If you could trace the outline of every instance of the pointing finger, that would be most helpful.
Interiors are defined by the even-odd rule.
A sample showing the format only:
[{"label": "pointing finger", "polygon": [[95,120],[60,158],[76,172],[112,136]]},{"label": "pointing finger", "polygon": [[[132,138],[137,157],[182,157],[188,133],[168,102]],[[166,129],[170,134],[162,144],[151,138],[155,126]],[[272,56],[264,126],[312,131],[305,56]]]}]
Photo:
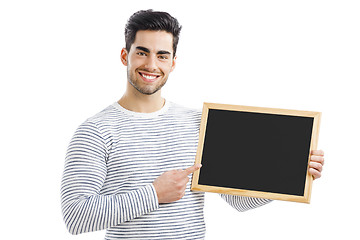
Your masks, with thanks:
[{"label": "pointing finger", "polygon": [[202,165],[200,164],[196,164],[184,170],[184,173],[186,176],[190,174],[195,172],[196,170],[200,169]]}]

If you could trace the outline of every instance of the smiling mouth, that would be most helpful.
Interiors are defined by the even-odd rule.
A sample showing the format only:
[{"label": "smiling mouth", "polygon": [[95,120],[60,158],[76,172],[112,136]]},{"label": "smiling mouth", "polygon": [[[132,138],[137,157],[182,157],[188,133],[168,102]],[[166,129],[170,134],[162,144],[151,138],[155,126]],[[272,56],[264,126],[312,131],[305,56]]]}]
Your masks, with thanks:
[{"label": "smiling mouth", "polygon": [[161,76],[159,75],[149,74],[147,73],[139,72],[139,74],[142,78],[144,81],[149,82],[154,82],[156,80]]}]

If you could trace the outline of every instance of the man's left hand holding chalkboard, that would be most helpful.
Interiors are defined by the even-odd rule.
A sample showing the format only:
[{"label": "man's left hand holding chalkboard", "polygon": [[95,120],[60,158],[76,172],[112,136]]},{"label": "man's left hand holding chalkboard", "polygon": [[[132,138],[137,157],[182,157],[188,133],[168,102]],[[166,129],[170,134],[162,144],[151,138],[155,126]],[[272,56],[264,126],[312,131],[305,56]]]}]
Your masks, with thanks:
[{"label": "man's left hand holding chalkboard", "polygon": [[313,150],[312,152],[311,150],[311,154],[309,166],[309,173],[312,174],[313,178],[316,179],[321,177],[321,174],[324,163],[324,151],[322,150]]}]

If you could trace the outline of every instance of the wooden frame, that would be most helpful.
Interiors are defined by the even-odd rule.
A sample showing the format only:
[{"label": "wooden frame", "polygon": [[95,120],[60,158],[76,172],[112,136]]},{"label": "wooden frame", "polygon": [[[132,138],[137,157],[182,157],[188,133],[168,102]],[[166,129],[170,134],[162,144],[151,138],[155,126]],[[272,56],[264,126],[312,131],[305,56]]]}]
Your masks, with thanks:
[{"label": "wooden frame", "polygon": [[[319,130],[321,114],[320,112],[303,111],[282,109],[257,107],[209,103],[204,103],[200,127],[199,140],[195,163],[195,164],[200,163],[204,166],[199,170],[194,172],[192,182],[191,190],[197,191],[221,193],[225,194],[238,195],[250,197],[264,198],[276,200],[281,200],[299,202],[310,203],[311,190],[313,178],[308,171],[308,164],[310,160],[310,151],[317,149],[317,146]],[[222,158],[210,161],[217,161],[211,165],[208,159],[212,158],[212,155],[218,156],[215,147],[219,145],[224,146],[225,151],[228,151],[228,145],[235,146],[233,140],[228,140],[229,142],[224,144],[227,140],[223,138],[217,139],[216,138],[212,140],[215,144],[208,147],[208,149],[203,149],[208,145],[204,145],[205,141],[210,142],[210,138],[207,134],[217,131],[219,127],[215,122],[212,126],[217,126],[214,128],[212,127],[207,130],[209,123],[209,114],[211,113],[211,119],[216,119],[220,118],[221,114],[231,114],[228,116],[236,116],[239,114],[249,114],[249,116],[254,117],[268,118],[276,117],[276,119],[291,119],[283,121],[291,121],[295,120],[311,122],[306,126],[312,126],[303,128],[310,128],[308,134],[310,143],[308,147],[306,141],[303,145],[307,148],[302,148],[302,153],[306,153],[305,159],[298,157],[295,159],[302,159],[300,161],[304,170],[300,171],[300,175],[297,173],[300,168],[294,167],[295,171],[299,176],[303,173],[305,181],[301,180],[299,182],[304,185],[299,188],[301,190],[295,190],[301,193],[292,194],[292,190],[288,192],[283,190],[279,191],[268,191],[266,186],[264,190],[253,188],[249,189],[240,187],[226,186],[222,186],[220,182],[218,185],[217,181],[226,181],[222,179],[230,178],[230,181],[237,180],[239,176],[228,176],[226,168],[223,172],[220,178],[217,173],[222,166]],[[226,160],[228,166],[229,172],[234,172],[234,170],[231,166],[232,162],[236,161],[236,164],[243,164],[239,162],[251,162],[250,160],[246,159],[241,160],[236,157],[237,152],[243,152],[240,148],[239,150],[232,154],[231,157],[226,156],[226,159],[232,158],[233,155],[235,160]],[[287,173],[290,178],[293,176],[286,168],[285,164],[281,164],[280,168],[285,168],[278,173],[274,174],[274,177],[279,177],[283,173]],[[207,170],[206,166],[214,165],[213,170]],[[235,124],[234,131],[236,132],[237,126],[242,126],[241,121],[239,124]],[[259,162],[259,165],[253,165],[260,168],[265,164]],[[214,151],[213,154],[206,155],[206,151]],[[265,165],[270,166],[271,160],[266,161]],[[299,128],[295,127],[299,133],[304,132]],[[285,145],[292,140],[285,139]],[[221,124],[220,126],[229,129],[233,129]],[[204,155],[209,156],[204,161],[203,157]],[[260,172],[266,173],[266,169],[260,170]],[[269,173],[268,179],[272,178],[273,176]],[[243,141],[248,143],[248,138]],[[217,170],[217,164],[221,167]],[[283,180],[276,180],[279,182],[283,182]],[[287,131],[288,130],[283,130],[287,135]],[[288,181],[284,178],[284,183]],[[290,161],[293,157],[289,156]],[[273,152],[276,154],[277,149]],[[209,184],[205,181],[212,182]],[[211,128],[216,129],[210,131]],[[272,145],[274,141],[270,141]],[[263,162],[263,158],[259,160]],[[210,174],[205,178],[206,174]],[[201,180],[203,179],[209,179],[211,180]],[[238,166],[237,169],[241,169]],[[264,175],[260,175],[261,178]],[[267,182],[267,179],[263,180]],[[280,129],[282,125],[280,124]],[[290,135],[289,139],[291,139]],[[209,139],[205,138],[209,137]],[[299,144],[295,146],[301,145]]]}]

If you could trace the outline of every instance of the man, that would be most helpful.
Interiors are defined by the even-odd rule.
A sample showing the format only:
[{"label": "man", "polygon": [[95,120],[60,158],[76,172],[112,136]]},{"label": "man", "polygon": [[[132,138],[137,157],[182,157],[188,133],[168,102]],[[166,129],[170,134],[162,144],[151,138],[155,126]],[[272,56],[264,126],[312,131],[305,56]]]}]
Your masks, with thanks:
[{"label": "man", "polygon": [[[198,170],[201,166],[193,164],[195,158],[201,113],[178,105],[162,98],[161,89],[176,66],[176,49],[181,28],[177,20],[167,13],[149,10],[138,12],[131,16],[125,28],[126,47],[121,52],[121,61],[127,68],[127,88],[120,100],[84,122],[76,131],[67,152],[61,192],[64,220],[69,231],[74,234],[107,229],[105,239],[204,239],[205,231],[203,211],[204,193],[190,191],[189,178],[194,171]],[[266,204],[272,200],[226,195],[221,195],[227,202],[240,212]],[[324,159],[322,151],[316,151],[312,154],[309,172],[316,178],[320,178]]]}]

